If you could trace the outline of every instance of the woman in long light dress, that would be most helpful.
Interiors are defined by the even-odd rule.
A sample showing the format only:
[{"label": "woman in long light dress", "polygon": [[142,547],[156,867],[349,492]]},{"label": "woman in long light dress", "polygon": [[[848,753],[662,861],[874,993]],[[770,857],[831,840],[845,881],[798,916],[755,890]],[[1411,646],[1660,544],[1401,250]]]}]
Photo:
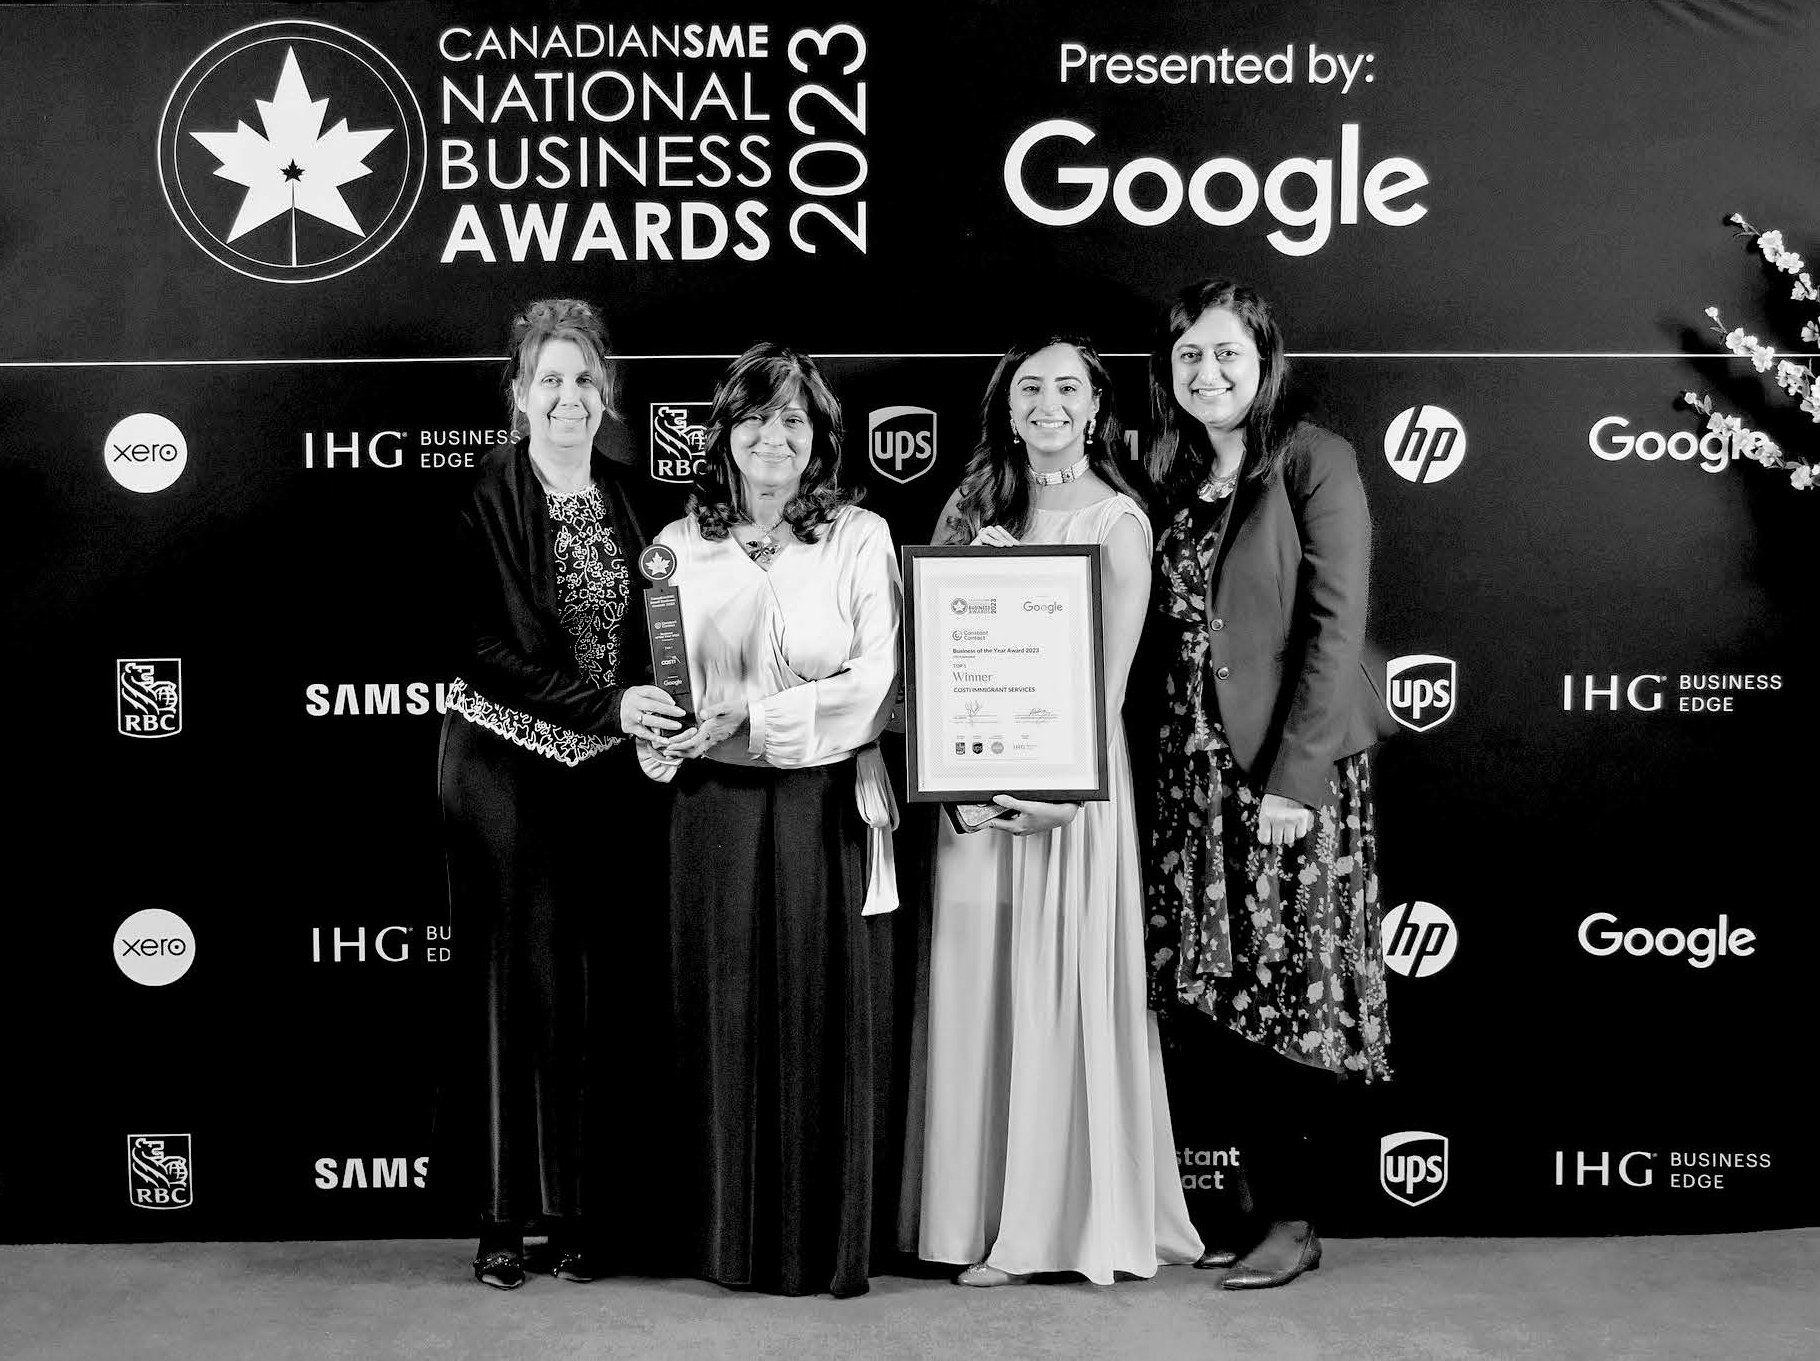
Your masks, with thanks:
[{"label": "woman in long light dress", "polygon": [[1119,443],[1110,380],[1089,343],[1060,336],[1005,355],[982,403],[982,440],[938,527],[937,541],[992,545],[1086,543],[1101,545],[1110,799],[1081,805],[1039,803],[998,795],[1005,812],[978,831],[959,834],[943,818],[935,858],[927,1017],[927,1081],[912,1097],[911,1142],[923,1126],[920,1201],[914,1247],[925,1260],[971,1265],[957,1279],[975,1287],[1017,1283],[1034,1273],[1073,1272],[1103,1284],[1122,1274],[1149,1278],[1161,1263],[1194,1263],[1202,1249],[1187,1213],[1177,1169],[1154,1018],[1146,1007],[1141,864],[1126,743],[1120,718],[1126,678],[1146,609],[1152,544],[1149,523],[1114,462]]}]

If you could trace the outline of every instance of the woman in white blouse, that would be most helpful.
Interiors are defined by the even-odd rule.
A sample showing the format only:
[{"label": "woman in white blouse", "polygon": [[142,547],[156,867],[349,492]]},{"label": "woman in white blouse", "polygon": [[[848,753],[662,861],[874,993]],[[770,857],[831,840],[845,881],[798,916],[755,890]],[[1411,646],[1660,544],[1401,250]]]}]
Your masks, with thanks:
[{"label": "woman in white blouse", "polygon": [[839,481],[842,424],[837,402],[812,360],[778,345],[759,344],[737,359],[715,393],[705,463],[684,515],[657,536],[674,553],[698,727],[639,742],[646,774],[673,782],[671,915],[682,1137],[685,1259],[690,1272],[731,1287],[794,1295],[864,1293],[873,1251],[873,1181],[875,1145],[890,1134],[880,1098],[888,1087],[890,919],[875,919],[896,904],[888,834],[896,816],[875,746],[897,687],[900,586],[890,533],[883,519],[856,506]]}]

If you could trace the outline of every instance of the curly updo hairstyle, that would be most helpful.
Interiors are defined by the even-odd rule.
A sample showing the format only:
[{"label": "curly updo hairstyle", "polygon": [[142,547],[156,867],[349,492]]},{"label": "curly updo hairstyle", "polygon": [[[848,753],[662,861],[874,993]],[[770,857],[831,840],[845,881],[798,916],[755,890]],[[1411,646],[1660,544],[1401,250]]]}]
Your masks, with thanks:
[{"label": "curly updo hairstyle", "polygon": [[1144,503],[1117,464],[1123,445],[1113,381],[1091,341],[1080,335],[1057,334],[1013,346],[996,365],[980,406],[980,439],[962,476],[955,508],[940,531],[943,543],[968,543],[982,527],[997,524],[1020,539],[1028,529],[1031,511],[1028,456],[1023,441],[1010,426],[1010,392],[1018,370],[1030,357],[1052,346],[1065,345],[1077,351],[1099,404],[1092,438],[1086,441],[1084,450],[1091,470],[1116,491]]},{"label": "curly updo hairstyle", "polygon": [[859,501],[859,490],[842,485],[840,475],[844,427],[839,403],[817,365],[806,355],[776,343],[757,343],[735,360],[717,387],[708,420],[703,470],[695,482],[686,506],[706,540],[721,540],[748,515],[739,472],[730,450],[733,427],[750,417],[765,419],[795,402],[810,418],[814,441],[796,494],[786,506],[783,518],[800,540],[813,543],[842,506]]},{"label": "curly updo hairstyle", "polygon": [[582,351],[608,414],[617,417],[618,367],[612,360],[605,325],[597,309],[584,300],[552,297],[531,302],[515,315],[511,323],[508,361],[504,376],[507,405],[514,439],[524,438],[529,427],[524,413],[518,409],[517,398],[525,396],[543,346],[553,340],[570,340]]}]

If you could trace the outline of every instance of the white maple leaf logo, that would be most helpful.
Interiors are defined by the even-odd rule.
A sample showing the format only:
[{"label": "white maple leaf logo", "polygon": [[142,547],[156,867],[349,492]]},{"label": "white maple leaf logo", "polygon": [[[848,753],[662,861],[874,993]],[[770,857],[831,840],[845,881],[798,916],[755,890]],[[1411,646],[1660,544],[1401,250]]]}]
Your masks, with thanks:
[{"label": "white maple leaf logo", "polygon": [[351,130],[345,117],[325,133],[321,132],[329,100],[312,100],[293,49],[288,48],[273,99],[255,101],[264,130],[263,136],[241,120],[232,132],[191,132],[192,136],[220,161],[215,175],[248,188],[226,240],[230,242],[285,213],[292,212],[292,265],[297,263],[295,215],[299,210],[358,236],[364,232],[340,193],[340,186],[371,173],[363,160],[393,129]]}]

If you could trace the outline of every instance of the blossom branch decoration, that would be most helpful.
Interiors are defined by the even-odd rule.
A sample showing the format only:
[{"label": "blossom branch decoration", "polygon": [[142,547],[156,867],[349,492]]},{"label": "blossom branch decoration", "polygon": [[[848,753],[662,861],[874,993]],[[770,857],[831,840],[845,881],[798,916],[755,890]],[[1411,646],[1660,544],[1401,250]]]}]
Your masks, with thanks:
[{"label": "blossom branch decoration", "polygon": [[[1799,362],[1779,357],[1776,349],[1740,327],[1728,329],[1717,306],[1708,306],[1704,312],[1728,353],[1750,360],[1757,373],[1773,373],[1778,387],[1796,401],[1801,411],[1820,424],[1820,384],[1811,361]],[[1814,461],[1791,456],[1769,435],[1744,423],[1742,417],[1717,410],[1712,396],[1687,390],[1682,395],[1683,403],[1707,417],[1707,431],[1729,438],[1739,453],[1769,468],[1788,471],[1792,487],[1808,490],[1820,482]],[[1753,239],[1766,262],[1776,270],[1795,278],[1790,296],[1796,302],[1820,302],[1820,295],[1801,255],[1787,248],[1781,230],[1759,231],[1736,212],[1727,219],[1739,228],[1738,235]],[[1820,344],[1820,324],[1811,318],[1801,327],[1801,340],[1811,346]]]}]

